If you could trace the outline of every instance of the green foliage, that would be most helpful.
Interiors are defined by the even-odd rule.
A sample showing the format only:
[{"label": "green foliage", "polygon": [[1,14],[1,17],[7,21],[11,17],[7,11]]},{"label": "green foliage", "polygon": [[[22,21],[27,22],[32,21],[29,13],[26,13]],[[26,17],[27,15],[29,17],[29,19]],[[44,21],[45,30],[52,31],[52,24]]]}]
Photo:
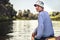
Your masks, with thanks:
[{"label": "green foliage", "polygon": [[9,0],[0,0],[0,17],[1,15],[0,20],[6,19],[6,17],[12,19],[14,18],[12,17],[16,17],[16,13],[17,13],[13,8],[13,6],[10,2],[9,4]]},{"label": "green foliage", "polygon": [[52,12],[52,14],[50,16],[51,19],[56,21],[60,21],[60,12]]},{"label": "green foliage", "polygon": [[9,4],[9,0],[0,0],[0,36],[5,36],[9,33],[11,33],[13,29],[12,28],[12,22],[13,24],[12,19],[16,17],[16,13],[17,13],[13,8],[13,6],[10,2]]},{"label": "green foliage", "polygon": [[22,13],[22,10],[19,10],[19,12],[17,16],[17,19],[24,20],[36,20],[38,15],[39,14],[35,14],[31,13],[31,12],[28,8],[26,11],[25,9]]}]

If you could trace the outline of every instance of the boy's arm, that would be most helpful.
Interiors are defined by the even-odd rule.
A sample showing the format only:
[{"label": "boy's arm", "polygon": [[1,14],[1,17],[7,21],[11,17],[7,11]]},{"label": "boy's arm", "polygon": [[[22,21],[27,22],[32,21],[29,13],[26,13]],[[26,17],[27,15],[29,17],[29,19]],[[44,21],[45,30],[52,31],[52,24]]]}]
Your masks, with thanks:
[{"label": "boy's arm", "polygon": [[37,33],[37,27],[34,32],[32,34],[32,40],[34,40],[35,37]]},{"label": "boy's arm", "polygon": [[35,36],[35,33],[32,33],[32,35],[31,40],[34,40]]}]

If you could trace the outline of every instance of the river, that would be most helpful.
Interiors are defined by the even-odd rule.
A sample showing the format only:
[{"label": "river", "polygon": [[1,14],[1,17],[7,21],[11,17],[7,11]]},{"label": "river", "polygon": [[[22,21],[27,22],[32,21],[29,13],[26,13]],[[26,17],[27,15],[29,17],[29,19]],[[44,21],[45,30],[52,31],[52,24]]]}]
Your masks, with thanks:
[{"label": "river", "polygon": [[[15,20],[15,21],[13,21],[13,33],[10,33],[8,35],[13,35],[13,37],[12,38],[9,38],[9,40],[31,40],[31,35],[34,30],[37,27],[38,24],[38,21],[37,20]],[[55,36],[59,36],[60,35],[60,21],[52,21],[53,25]],[[8,39],[7,40],[8,40]]]}]

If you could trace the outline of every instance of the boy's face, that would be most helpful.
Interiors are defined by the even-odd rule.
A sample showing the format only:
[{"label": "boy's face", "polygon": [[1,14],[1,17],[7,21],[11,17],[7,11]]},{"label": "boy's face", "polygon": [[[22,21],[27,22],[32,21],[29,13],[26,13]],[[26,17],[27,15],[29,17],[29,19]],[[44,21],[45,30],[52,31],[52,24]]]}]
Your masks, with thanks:
[{"label": "boy's face", "polygon": [[37,12],[39,12],[43,10],[44,9],[40,6],[36,5],[35,8]]}]

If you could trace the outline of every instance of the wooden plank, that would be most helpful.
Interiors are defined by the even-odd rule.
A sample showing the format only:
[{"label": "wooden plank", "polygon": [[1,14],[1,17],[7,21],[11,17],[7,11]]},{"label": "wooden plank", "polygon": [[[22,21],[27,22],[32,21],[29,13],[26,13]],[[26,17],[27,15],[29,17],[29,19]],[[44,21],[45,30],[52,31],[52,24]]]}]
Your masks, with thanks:
[{"label": "wooden plank", "polygon": [[48,38],[45,40],[60,40],[60,36],[56,37]]},{"label": "wooden plank", "polygon": [[48,38],[45,40],[56,40],[56,37],[51,37],[53,38]]}]

